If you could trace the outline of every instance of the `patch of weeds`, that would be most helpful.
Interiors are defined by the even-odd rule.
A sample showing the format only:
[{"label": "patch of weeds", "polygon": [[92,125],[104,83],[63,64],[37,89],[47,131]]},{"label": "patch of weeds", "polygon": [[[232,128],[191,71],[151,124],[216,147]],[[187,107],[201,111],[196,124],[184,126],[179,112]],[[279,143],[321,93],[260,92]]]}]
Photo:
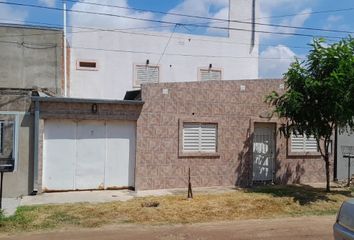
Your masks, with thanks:
[{"label": "patch of weeds", "polygon": [[97,228],[102,226],[106,224],[108,222],[106,221],[101,219],[93,218],[91,219],[87,219],[80,224],[80,226],[87,228]]},{"label": "patch of weeds", "polygon": [[0,229],[2,227],[6,218],[2,209],[0,209]]},{"label": "patch of weeds", "polygon": [[155,208],[159,206],[161,204],[157,201],[147,201],[140,204],[142,205],[140,206],[150,208]]},{"label": "patch of weeds", "polygon": [[4,212],[1,208],[0,210],[0,221],[4,219],[5,217]]},{"label": "patch of weeds", "polygon": [[[329,198],[329,194],[324,191],[324,189],[319,189],[313,188],[309,186],[296,186],[265,186],[257,187],[247,190],[247,192],[261,193],[266,194],[272,195],[274,197],[288,197],[293,198],[294,202],[298,202],[301,205],[308,205],[320,201],[333,201]],[[348,192],[334,192],[337,194],[348,195]]]},{"label": "patch of weeds", "polygon": [[32,230],[31,225],[33,221],[32,214],[28,214],[26,213],[32,212],[33,208],[25,207],[19,207],[16,211],[14,215],[7,217],[6,218],[3,214],[0,220],[0,231],[9,231],[7,232],[15,231],[24,231],[30,229]]},{"label": "patch of weeds", "polygon": [[12,232],[31,231],[59,229],[65,227],[97,228],[107,224],[133,223],[154,225],[167,224],[181,224],[244,219],[253,219],[292,216],[325,215],[334,215],[338,210],[341,203],[348,198],[349,189],[327,193],[322,189],[296,185],[294,186],[265,186],[239,190],[234,192],[215,194],[197,194],[192,201],[187,201],[184,195],[153,197],[138,198],[123,202],[116,202],[95,204],[81,203],[77,204],[49,205],[30,207],[19,207],[15,215],[7,218],[3,216],[0,217],[0,233]]},{"label": "patch of weeds", "polygon": [[67,213],[60,211],[56,211],[54,212],[48,216],[47,220],[48,225],[47,228],[51,228],[56,226],[59,225],[79,225],[80,221],[80,219]]}]

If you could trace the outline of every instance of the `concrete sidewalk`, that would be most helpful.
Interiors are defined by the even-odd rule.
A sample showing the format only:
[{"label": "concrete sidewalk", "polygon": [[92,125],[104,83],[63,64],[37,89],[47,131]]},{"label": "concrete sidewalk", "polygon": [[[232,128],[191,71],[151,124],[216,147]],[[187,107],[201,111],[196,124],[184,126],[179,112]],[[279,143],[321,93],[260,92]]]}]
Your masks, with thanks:
[{"label": "concrete sidewalk", "polygon": [[36,205],[58,204],[75,203],[85,202],[94,203],[99,203],[117,201],[126,201],[134,198],[134,192],[127,190],[118,190],[116,191],[82,191],[68,192],[46,193],[40,194],[33,196],[27,196],[23,197],[20,204],[21,206]]}]

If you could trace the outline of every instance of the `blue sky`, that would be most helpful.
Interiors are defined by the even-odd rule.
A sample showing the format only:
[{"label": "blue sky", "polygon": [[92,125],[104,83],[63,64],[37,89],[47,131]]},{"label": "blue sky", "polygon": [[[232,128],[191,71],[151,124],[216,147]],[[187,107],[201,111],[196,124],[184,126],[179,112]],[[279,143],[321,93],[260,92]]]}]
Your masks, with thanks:
[{"label": "blue sky", "polygon": [[[319,28],[324,29],[349,31],[354,32],[354,10],[323,13],[315,13],[319,11],[354,8],[354,0],[342,0],[338,1],[326,0],[258,0],[260,4],[260,11],[256,22],[270,24],[279,24],[291,26]],[[260,77],[279,77],[286,70],[293,56],[304,57],[308,50],[307,45],[312,39],[308,37],[286,36],[260,34]],[[217,18],[228,18],[228,0],[80,0],[89,2],[160,11],[165,12],[173,12]],[[62,25],[62,12],[58,11],[0,4],[0,22],[23,23],[30,24],[37,21],[41,25],[49,24]],[[115,28],[149,28],[157,25],[152,23],[108,17],[101,17],[90,14],[71,13],[67,23],[74,26],[117,29]],[[199,19],[194,19],[144,12],[115,8],[110,8],[69,2],[67,8],[76,10],[108,13],[131,16],[139,18],[186,23],[202,23],[211,26],[215,24]],[[302,33],[314,35],[323,35],[337,37],[347,36],[349,34],[327,32],[298,30],[283,28],[258,26],[258,30],[293,33]],[[0,0],[8,3],[13,2],[62,8],[62,0]],[[188,28],[178,27],[177,31],[187,33],[213,35],[225,35],[225,32],[216,32],[209,28]],[[172,27],[166,28],[158,27],[156,31],[168,30]],[[285,17],[275,17],[284,15],[293,15]],[[238,0],[231,0],[233,4]],[[329,39],[335,42],[336,39]]]}]

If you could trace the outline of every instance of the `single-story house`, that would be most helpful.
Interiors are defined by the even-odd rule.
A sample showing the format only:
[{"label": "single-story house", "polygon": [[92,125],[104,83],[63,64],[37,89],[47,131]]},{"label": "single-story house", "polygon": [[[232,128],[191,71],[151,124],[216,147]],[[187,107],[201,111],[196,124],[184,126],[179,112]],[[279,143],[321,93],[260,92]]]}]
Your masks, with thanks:
[{"label": "single-story house", "polygon": [[133,188],[137,190],[172,188],[183,188],[187,186],[189,168],[193,187],[219,186],[249,186],[259,182],[277,183],[281,184],[294,183],[323,182],[325,179],[324,162],[317,150],[317,145],[314,139],[294,135],[288,139],[279,135],[278,129],[282,122],[276,116],[272,116],[272,108],[264,101],[266,95],[274,90],[280,92],[284,91],[284,80],[238,80],[236,81],[219,81],[147,84],[142,86],[141,91],[127,92],[126,99],[122,101],[49,97],[35,97],[32,111],[38,113],[38,156],[34,159],[38,177],[37,181],[38,191],[60,191],[69,190]]}]

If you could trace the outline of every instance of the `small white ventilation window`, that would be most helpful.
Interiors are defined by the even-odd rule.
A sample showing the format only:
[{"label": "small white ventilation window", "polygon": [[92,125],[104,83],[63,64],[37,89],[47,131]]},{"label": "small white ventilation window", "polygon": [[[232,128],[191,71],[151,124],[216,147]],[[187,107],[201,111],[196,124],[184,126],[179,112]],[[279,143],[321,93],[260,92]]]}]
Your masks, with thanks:
[{"label": "small white ventilation window", "polygon": [[200,81],[220,80],[222,79],[222,70],[218,69],[200,69],[200,71],[199,75]]},{"label": "small white ventilation window", "polygon": [[306,137],[308,136],[292,134],[291,137],[291,151],[294,152],[318,152],[318,145],[316,139],[312,136]]},{"label": "small white ventilation window", "polygon": [[145,64],[147,65],[135,65],[135,77],[134,84],[136,87],[140,87],[141,84],[148,83],[158,83],[159,81],[159,67],[155,65],[149,65]]},{"label": "small white ventilation window", "polygon": [[98,70],[98,65],[97,61],[87,60],[78,60],[77,63],[77,69],[80,70],[85,70],[94,71]]},{"label": "small white ventilation window", "polygon": [[217,124],[194,123],[183,123],[183,152],[195,152],[216,153],[217,151]]}]

